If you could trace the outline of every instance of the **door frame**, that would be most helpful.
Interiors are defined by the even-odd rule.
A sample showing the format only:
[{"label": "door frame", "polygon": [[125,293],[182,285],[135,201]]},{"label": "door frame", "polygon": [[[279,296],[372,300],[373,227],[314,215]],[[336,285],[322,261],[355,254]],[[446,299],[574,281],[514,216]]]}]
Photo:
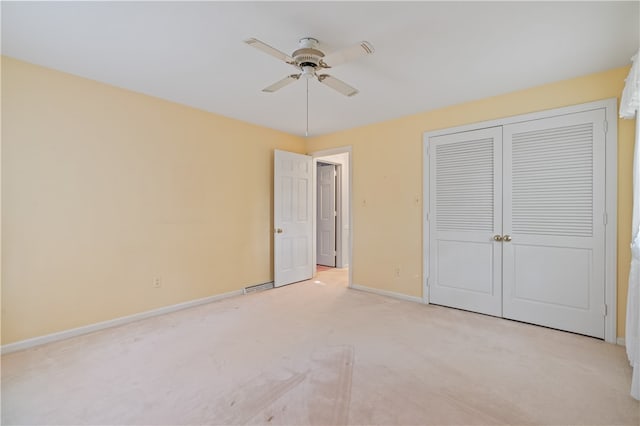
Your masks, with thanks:
[{"label": "door frame", "polygon": [[[317,254],[317,240],[316,242],[317,231],[317,162],[329,162],[320,158],[338,154],[348,153],[348,174],[347,172],[349,195],[348,193],[349,223],[348,250],[347,254],[349,271],[348,272],[348,286],[352,288],[353,278],[353,264],[352,266],[353,253],[352,249],[353,245],[353,186],[353,159],[352,146],[345,146],[341,147],[315,151],[308,153],[312,158],[312,177],[313,181],[312,186],[312,207],[314,212],[313,229],[313,258],[315,261]],[[342,228],[344,224],[340,219],[340,228],[338,231],[341,235],[342,242]],[[342,194],[341,184],[340,189],[336,189],[340,199]],[[342,203],[340,200],[340,216],[342,212]],[[344,174],[340,177],[340,181],[345,178]],[[343,172],[340,166],[338,174]]]},{"label": "door frame", "polygon": [[603,217],[605,221],[605,299],[606,313],[603,312],[605,324],[605,341],[611,343],[617,343],[617,186],[617,179],[618,175],[617,164],[618,139],[617,130],[617,98],[610,98],[602,100],[581,104],[518,115],[431,131],[423,133],[423,237],[422,245],[423,261],[423,303],[429,304],[429,248],[430,228],[429,215],[430,211],[429,200],[429,139],[433,137],[510,124],[599,109],[604,109],[606,126],[605,141],[605,210]]}]

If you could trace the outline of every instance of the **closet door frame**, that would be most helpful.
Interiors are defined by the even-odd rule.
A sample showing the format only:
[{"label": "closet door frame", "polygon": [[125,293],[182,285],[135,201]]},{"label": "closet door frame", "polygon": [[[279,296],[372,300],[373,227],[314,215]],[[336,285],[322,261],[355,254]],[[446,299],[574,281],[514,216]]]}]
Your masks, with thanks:
[{"label": "closet door frame", "polygon": [[423,133],[423,285],[423,302],[429,305],[429,253],[430,233],[429,178],[430,138],[434,137],[511,124],[599,109],[605,109],[605,211],[602,216],[605,227],[605,308],[603,314],[605,325],[605,341],[611,343],[617,343],[617,276],[617,179],[618,175],[617,164],[618,139],[617,134],[617,98],[611,98],[603,100],[565,107],[530,113],[427,132]]}]

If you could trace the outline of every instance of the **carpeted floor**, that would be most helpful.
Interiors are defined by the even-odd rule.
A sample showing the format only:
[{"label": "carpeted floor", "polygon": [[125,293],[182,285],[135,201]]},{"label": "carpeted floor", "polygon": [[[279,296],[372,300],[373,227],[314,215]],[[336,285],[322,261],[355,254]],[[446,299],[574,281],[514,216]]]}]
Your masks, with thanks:
[{"label": "carpeted floor", "polygon": [[316,272],[322,272],[329,271],[335,268],[333,267],[332,267],[321,265],[316,265]]},{"label": "carpeted floor", "polygon": [[346,288],[346,270],[333,269],[321,272],[315,280],[226,300],[3,356],[2,361],[2,424],[174,424],[382,424],[387,425],[408,424],[614,424],[639,425],[640,404],[629,396],[630,370],[623,348],[582,336],[441,307],[404,302]]}]

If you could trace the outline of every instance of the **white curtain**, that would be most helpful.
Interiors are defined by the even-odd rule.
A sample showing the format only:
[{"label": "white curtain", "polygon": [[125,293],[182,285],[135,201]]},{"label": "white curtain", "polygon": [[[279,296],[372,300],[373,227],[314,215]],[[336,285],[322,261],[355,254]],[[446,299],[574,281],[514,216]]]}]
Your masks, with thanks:
[{"label": "white curtain", "polygon": [[633,165],[633,208],[631,249],[632,255],[627,301],[626,326],[625,340],[628,357],[633,369],[631,395],[636,399],[640,399],[640,116],[638,112],[640,108],[640,50],[632,59],[633,64],[625,84],[621,99],[620,110],[620,117],[630,119],[636,118],[636,132]]}]

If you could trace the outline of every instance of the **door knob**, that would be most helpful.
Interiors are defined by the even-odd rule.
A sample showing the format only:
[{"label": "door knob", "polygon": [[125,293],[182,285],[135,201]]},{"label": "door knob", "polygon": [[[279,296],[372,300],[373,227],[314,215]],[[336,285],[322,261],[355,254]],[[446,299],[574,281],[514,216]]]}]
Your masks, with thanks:
[{"label": "door knob", "polygon": [[508,242],[510,242],[512,239],[510,235],[504,235],[503,237],[503,241]]},{"label": "door knob", "polygon": [[503,237],[499,235],[494,235],[493,238],[493,240],[498,241],[498,242],[503,241]]},{"label": "door knob", "polygon": [[279,228],[277,228],[275,232],[279,234],[282,233],[283,233],[283,229]]}]

